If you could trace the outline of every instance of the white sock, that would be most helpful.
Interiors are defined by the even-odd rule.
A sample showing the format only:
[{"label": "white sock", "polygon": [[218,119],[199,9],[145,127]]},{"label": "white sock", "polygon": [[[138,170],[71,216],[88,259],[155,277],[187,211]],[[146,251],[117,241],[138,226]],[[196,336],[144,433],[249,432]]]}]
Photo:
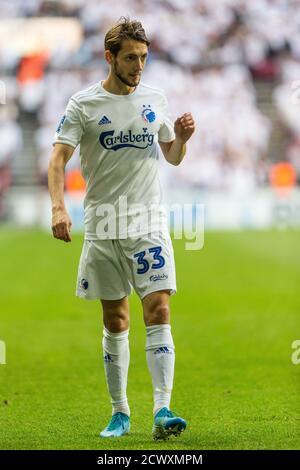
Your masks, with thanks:
[{"label": "white sock", "polygon": [[104,327],[103,334],[103,346],[104,364],[106,380],[109,393],[110,393],[112,406],[112,414],[119,412],[125,413],[126,415],[130,416],[130,411],[127,398],[127,382],[129,362],[130,357],[128,336],[129,334],[129,330],[119,333],[112,333]]},{"label": "white sock", "polygon": [[175,349],[172,337],[170,325],[165,324],[146,327],[147,336],[146,339],[146,355],[148,367],[152,378],[154,393],[154,407],[153,411],[154,415],[163,407],[170,408],[171,394],[173,386],[175,358]]}]

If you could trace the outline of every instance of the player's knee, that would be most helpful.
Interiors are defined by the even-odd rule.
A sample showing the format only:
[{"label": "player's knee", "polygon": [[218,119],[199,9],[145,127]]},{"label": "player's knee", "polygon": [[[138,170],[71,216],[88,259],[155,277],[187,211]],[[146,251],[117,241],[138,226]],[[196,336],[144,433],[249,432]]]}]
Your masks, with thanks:
[{"label": "player's knee", "polygon": [[107,329],[111,332],[113,333],[115,332],[119,332],[128,330],[129,326],[129,316],[127,311],[120,309],[121,310],[109,311],[105,311],[104,314],[104,324]]},{"label": "player's knee", "polygon": [[111,333],[116,333],[128,330],[129,326],[129,316],[128,299],[123,299],[120,301],[111,301],[101,300],[103,313],[103,319],[104,325]]},{"label": "player's knee", "polygon": [[116,317],[105,321],[104,324],[107,329],[112,333],[116,333],[128,330],[129,328],[129,320],[124,318]]},{"label": "player's knee", "polygon": [[145,322],[147,326],[154,325],[164,324],[168,324],[170,321],[170,312],[169,305],[164,303],[160,303],[153,305],[153,307],[146,312],[145,313]]}]

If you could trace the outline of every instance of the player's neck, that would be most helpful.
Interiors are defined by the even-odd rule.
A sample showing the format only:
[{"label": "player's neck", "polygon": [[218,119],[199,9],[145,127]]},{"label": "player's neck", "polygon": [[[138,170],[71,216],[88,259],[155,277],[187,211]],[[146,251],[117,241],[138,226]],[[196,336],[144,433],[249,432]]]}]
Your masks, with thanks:
[{"label": "player's neck", "polygon": [[110,93],[118,95],[126,95],[130,94],[135,91],[136,87],[131,87],[123,83],[119,80],[113,76],[109,75],[106,80],[105,79],[102,83],[103,88]]}]

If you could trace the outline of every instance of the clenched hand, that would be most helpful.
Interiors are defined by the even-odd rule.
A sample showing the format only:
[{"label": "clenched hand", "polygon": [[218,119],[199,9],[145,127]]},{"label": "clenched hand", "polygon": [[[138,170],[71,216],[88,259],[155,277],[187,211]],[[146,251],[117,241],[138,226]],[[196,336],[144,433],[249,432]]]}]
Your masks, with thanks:
[{"label": "clenched hand", "polygon": [[52,213],[52,228],[53,236],[58,239],[62,240],[66,242],[71,242],[71,238],[70,234],[72,223],[70,218],[66,210],[61,209],[59,210],[53,210]]}]

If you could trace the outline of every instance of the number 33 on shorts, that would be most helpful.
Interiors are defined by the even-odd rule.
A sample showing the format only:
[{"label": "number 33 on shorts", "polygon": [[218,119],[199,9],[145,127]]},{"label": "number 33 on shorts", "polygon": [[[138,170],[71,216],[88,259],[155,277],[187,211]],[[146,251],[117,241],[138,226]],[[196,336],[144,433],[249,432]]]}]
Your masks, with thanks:
[{"label": "number 33 on shorts", "polygon": [[156,247],[152,247],[147,250],[147,251],[152,258],[153,262],[151,264],[145,259],[146,253],[146,251],[142,251],[133,255],[135,259],[136,257],[138,265],[142,267],[137,267],[137,274],[145,274],[150,268],[153,269],[158,269],[162,268],[165,264],[165,259],[161,254],[162,249],[161,245]]}]

